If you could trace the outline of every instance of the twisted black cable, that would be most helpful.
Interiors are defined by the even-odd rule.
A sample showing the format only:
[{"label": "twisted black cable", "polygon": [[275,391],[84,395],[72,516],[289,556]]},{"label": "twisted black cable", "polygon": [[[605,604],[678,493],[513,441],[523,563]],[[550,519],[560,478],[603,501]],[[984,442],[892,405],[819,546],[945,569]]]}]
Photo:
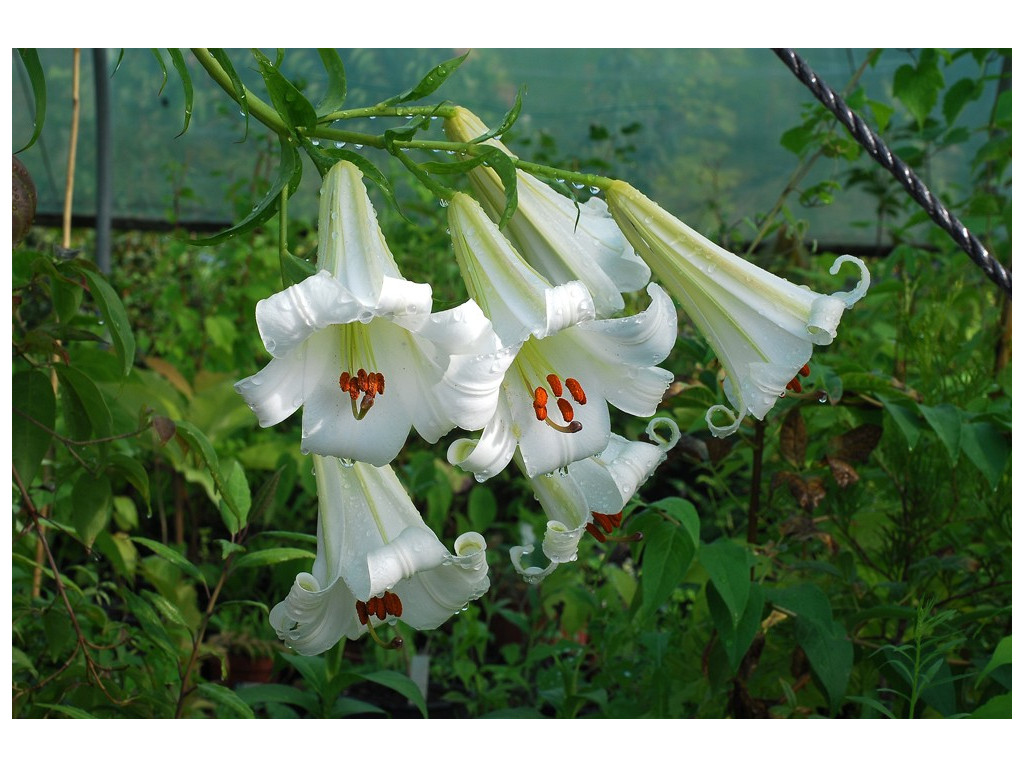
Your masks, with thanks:
[{"label": "twisted black cable", "polygon": [[905,163],[892,153],[881,139],[792,49],[771,49],[807,87],[823,105],[831,111],[872,158],[893,175],[916,201],[941,228],[945,230],[990,279],[1012,296],[1011,273],[991,255],[978,239],[935,197],[924,183]]}]

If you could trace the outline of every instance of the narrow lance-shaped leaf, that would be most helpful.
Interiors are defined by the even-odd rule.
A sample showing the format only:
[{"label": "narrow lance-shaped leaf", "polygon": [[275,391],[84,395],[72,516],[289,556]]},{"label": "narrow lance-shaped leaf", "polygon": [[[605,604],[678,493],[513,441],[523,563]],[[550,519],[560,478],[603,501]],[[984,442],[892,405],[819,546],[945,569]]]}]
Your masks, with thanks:
[{"label": "narrow lance-shaped leaf", "polygon": [[505,207],[499,222],[499,229],[504,227],[515,213],[518,205],[517,176],[517,170],[512,159],[502,151],[495,149],[486,156],[486,164],[496,171],[500,179],[505,192]]},{"label": "narrow lance-shaped leaf", "polygon": [[36,141],[41,133],[45,119],[47,94],[44,73],[36,50],[29,48],[19,48],[18,52],[25,67],[32,87],[34,102],[33,133],[27,144],[20,148],[15,154],[22,152],[32,146]]},{"label": "narrow lance-shaped leaf", "polygon": [[206,585],[206,581],[201,571],[183,555],[176,550],[160,542],[143,537],[134,536],[130,540],[149,549],[155,554],[171,563],[202,584]]},{"label": "narrow lance-shaped leaf", "polygon": [[168,50],[174,67],[182,81],[184,97],[184,124],[182,130],[176,135],[181,136],[186,132],[189,126],[192,114],[193,106],[193,87],[190,74],[187,67],[185,60],[180,50],[176,48],[170,48]]},{"label": "narrow lance-shaped leaf", "polygon": [[281,139],[281,162],[278,170],[278,174],[270,188],[261,200],[253,206],[252,212],[236,225],[213,236],[189,241],[192,245],[205,246],[218,244],[230,238],[247,232],[262,224],[278,211],[281,190],[287,185],[291,194],[298,186],[301,179],[302,163],[297,149]]},{"label": "narrow lance-shaped leaf", "polygon": [[227,74],[237,97],[241,112],[245,120],[245,130],[241,141],[245,140],[248,134],[249,120],[249,109],[246,89],[223,48],[211,48],[209,51],[216,61]]},{"label": "narrow lance-shaped leaf", "polygon": [[449,76],[458,68],[468,55],[468,52],[460,56],[446,61],[433,68],[414,88],[392,97],[382,102],[380,106],[399,104],[420,99],[429,95],[442,85]]},{"label": "narrow lance-shaped leaf", "polygon": [[109,331],[114,348],[121,364],[121,375],[126,376],[130,373],[134,363],[135,341],[124,306],[116,292],[100,274],[87,267],[83,267],[80,271],[86,281],[93,298]]},{"label": "narrow lance-shaped leaf", "polygon": [[497,126],[486,133],[473,139],[471,143],[479,143],[495,137],[500,137],[512,127],[518,118],[520,114],[522,106],[522,99],[525,93],[526,89],[525,85],[519,88],[513,105]]},{"label": "narrow lance-shaped leaf", "polygon": [[176,421],[177,435],[196,451],[209,471],[218,492],[238,521],[241,528],[247,516],[247,509],[243,510],[239,503],[239,494],[234,492],[223,472],[215,450],[204,433],[199,428],[187,421]]},{"label": "narrow lance-shaped leaf", "polygon": [[153,48],[151,50],[160,68],[162,76],[161,84],[158,90],[158,95],[162,94],[162,92],[168,81],[168,72],[161,53],[159,49]]},{"label": "narrow lance-shaped leaf", "polygon": [[318,52],[328,77],[328,89],[316,107],[317,116],[322,117],[340,109],[344,104],[347,94],[347,81],[344,67],[341,57],[335,49],[329,48],[319,48]]},{"label": "narrow lance-shaped leaf", "polygon": [[261,51],[254,49],[253,54],[257,61],[273,105],[286,124],[294,131],[300,129],[311,131],[315,129],[317,122],[316,111],[303,94],[286,78],[279,71],[276,64],[271,62]]}]

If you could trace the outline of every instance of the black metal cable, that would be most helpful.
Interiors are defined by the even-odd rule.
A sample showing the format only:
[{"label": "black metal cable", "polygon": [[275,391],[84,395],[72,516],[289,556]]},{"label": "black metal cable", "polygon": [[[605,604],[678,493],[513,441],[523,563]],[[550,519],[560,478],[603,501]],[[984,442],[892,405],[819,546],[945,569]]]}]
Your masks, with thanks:
[{"label": "black metal cable", "polygon": [[935,197],[924,183],[904,162],[894,155],[882,140],[792,49],[771,49],[825,107],[831,111],[872,158],[893,175],[916,201],[942,229],[946,231],[991,280],[1012,296],[1011,273],[991,255],[978,239]]}]

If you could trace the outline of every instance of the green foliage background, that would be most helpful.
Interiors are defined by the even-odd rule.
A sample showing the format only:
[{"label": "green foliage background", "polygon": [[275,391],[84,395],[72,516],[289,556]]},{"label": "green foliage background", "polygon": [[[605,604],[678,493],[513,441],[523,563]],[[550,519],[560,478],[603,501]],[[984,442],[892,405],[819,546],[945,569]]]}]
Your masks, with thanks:
[{"label": "green foliage background", "polygon": [[[584,543],[578,563],[560,567],[537,588],[523,583],[511,569],[506,550],[522,540],[521,523],[540,533],[543,518],[524,480],[505,474],[483,485],[443,461],[443,449],[412,439],[395,463],[416,504],[444,542],[468,528],[487,534],[492,589],[432,634],[402,628],[403,651],[347,642],[318,658],[295,657],[276,640],[265,618],[312,556],[317,506],[308,458],[300,455],[296,419],[263,431],[231,384],[267,362],[253,323],[255,303],[282,287],[277,217],[210,247],[192,246],[189,233],[117,232],[113,273],[101,276],[91,262],[92,232],[73,232],[74,253],[59,247],[57,233],[37,227],[13,253],[13,708],[16,717],[809,717],[997,717],[1011,714],[1010,304],[820,107],[809,103],[777,137],[791,159],[768,210],[716,208],[719,187],[740,182],[695,158],[729,160],[737,150],[727,137],[681,155],[667,137],[685,129],[643,116],[624,125],[592,125],[585,138],[557,139],[539,118],[519,123],[504,139],[521,157],[653,185],[664,181],[634,178],[641,154],[654,156],[667,177],[694,179],[705,233],[797,282],[822,288],[824,263],[807,211],[858,195],[869,201],[849,223],[886,247],[871,261],[872,289],[844,320],[835,344],[816,353],[806,389],[726,441],[708,437],[703,412],[721,398],[714,355],[686,321],[668,367],[678,374],[660,412],[677,420],[685,437],[627,510],[625,529],[645,534],[642,543]],[[934,190],[996,255],[1011,254],[1009,51],[910,51],[882,88],[850,87],[849,100],[914,168],[932,168],[966,152],[969,176]],[[379,194],[380,221],[407,278],[431,282],[442,308],[463,299],[447,235],[432,194],[404,176],[393,188],[404,215]],[[230,183],[234,222],[248,215],[277,175],[279,147],[251,117],[244,147],[250,169]],[[289,207],[288,249],[300,259],[315,250],[314,208],[298,199]],[[326,87],[317,57],[287,53],[281,69],[313,101]],[[699,101],[685,74],[665,87],[665,99],[689,94],[694,124],[717,124],[715,102]],[[194,103],[244,134],[236,104],[212,96]],[[223,145],[200,134],[192,164],[215,172]],[[653,53],[617,53],[624,90]],[[386,95],[356,80],[350,67],[348,103],[372,103]],[[139,87],[152,77],[129,58],[117,74]],[[155,114],[139,131],[152,139],[178,112]],[[172,223],[191,192],[183,182],[166,205]],[[472,69],[466,88],[484,87],[501,73]],[[725,70],[745,57],[729,51],[708,62]],[[458,102],[461,69],[445,83],[443,95]],[[635,439],[644,425],[622,418],[615,429]],[[170,94],[176,86],[174,58],[163,52]],[[445,55],[403,75],[409,86]],[[355,65],[386,56],[370,51],[351,54]],[[241,73],[243,54],[228,52]],[[47,119],[63,107],[51,99]]]}]

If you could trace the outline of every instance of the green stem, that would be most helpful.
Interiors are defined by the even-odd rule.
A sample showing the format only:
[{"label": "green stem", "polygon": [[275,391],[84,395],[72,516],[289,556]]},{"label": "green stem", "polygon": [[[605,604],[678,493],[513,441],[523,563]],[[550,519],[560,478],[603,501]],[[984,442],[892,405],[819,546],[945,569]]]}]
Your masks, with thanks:
[{"label": "green stem", "polygon": [[286,257],[288,252],[287,243],[288,217],[287,219],[288,195],[288,186],[286,183],[280,192],[279,215],[279,261],[282,277],[284,280],[286,265]]},{"label": "green stem", "polygon": [[365,107],[338,111],[320,118],[320,122],[332,122],[338,120],[371,117],[410,117],[419,115],[436,116],[444,118],[454,117],[457,107],[453,105],[413,106],[377,106]]},{"label": "green stem", "polygon": [[[249,89],[245,89],[245,96],[250,114],[279,135],[286,136],[291,132],[274,108],[254,95]],[[233,99],[241,105],[241,100],[234,87],[229,76],[207,49],[203,48],[192,48],[192,53],[200,64],[217,84]]]}]

